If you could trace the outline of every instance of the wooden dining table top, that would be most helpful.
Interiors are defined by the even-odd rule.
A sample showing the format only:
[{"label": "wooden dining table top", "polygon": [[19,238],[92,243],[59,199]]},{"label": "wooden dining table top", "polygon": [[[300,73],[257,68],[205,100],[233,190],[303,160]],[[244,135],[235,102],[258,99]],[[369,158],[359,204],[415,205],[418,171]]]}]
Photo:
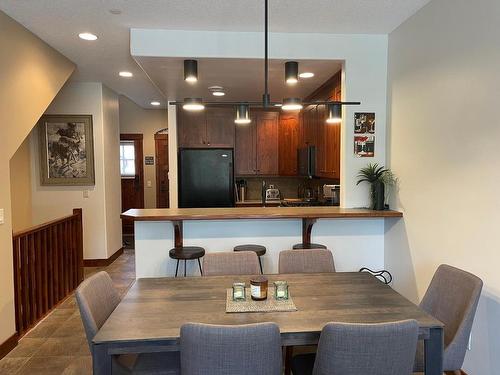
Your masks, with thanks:
[{"label": "wooden dining table top", "polygon": [[233,325],[266,322],[274,322],[279,325],[284,345],[305,345],[317,343],[322,328],[329,322],[371,323],[413,319],[418,321],[420,329],[420,338],[425,338],[430,328],[441,328],[443,324],[370,274],[362,272],[338,272],[318,274],[280,274],[266,275],[271,286],[273,281],[282,280],[288,282],[290,294],[298,310],[291,312],[245,313],[226,313],[226,290],[232,287],[232,282],[249,282],[250,276],[232,276],[138,279],[99,331],[93,340],[95,344],[114,343],[133,343],[157,341],[171,345],[177,345],[180,329],[184,323],[191,322],[226,325]]}]

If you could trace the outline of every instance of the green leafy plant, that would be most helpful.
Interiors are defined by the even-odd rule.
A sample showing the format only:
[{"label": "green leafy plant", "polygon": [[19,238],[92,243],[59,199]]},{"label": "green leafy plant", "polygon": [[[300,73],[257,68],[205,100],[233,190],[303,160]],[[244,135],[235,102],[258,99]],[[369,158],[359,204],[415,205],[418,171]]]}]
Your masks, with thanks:
[{"label": "green leafy plant", "polygon": [[369,163],[368,165],[360,170],[357,177],[358,177],[357,185],[363,182],[367,182],[373,184],[379,181],[383,182],[383,178],[384,174],[388,172],[389,170],[382,166],[377,163]]}]

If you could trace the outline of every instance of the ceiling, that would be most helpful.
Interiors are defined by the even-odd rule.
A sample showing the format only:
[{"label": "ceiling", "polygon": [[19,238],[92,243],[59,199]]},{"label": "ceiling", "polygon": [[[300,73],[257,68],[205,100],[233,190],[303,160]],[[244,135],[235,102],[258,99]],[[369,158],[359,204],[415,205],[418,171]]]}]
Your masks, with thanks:
[{"label": "ceiling", "polygon": [[[150,101],[155,100],[165,101],[162,91],[169,97],[179,95],[183,92],[174,80],[161,74],[162,69],[176,69],[176,61],[157,61],[149,59],[140,60],[148,74],[141,69],[130,55],[129,28],[240,31],[261,31],[263,26],[263,0],[88,0],[0,0],[0,9],[19,22],[77,64],[77,70],[71,79],[77,81],[100,81],[119,93],[127,96],[143,107],[150,108]],[[310,32],[344,34],[388,34],[430,0],[270,0],[270,32]],[[220,76],[221,70],[205,71],[205,77],[219,78],[232,92],[240,94],[250,84],[246,82],[239,87]],[[94,42],[81,41],[76,35],[85,31],[92,32],[100,38]],[[135,77],[128,79],[120,78],[117,73],[122,70],[132,71]],[[239,78],[241,74],[239,67],[230,65],[229,72]],[[248,60],[248,68],[256,72],[259,66]],[[166,92],[174,85],[179,94]],[[217,64],[207,61],[207,66],[218,68]],[[119,10],[119,14],[112,14],[109,10]],[[282,84],[282,75],[278,81]]]}]

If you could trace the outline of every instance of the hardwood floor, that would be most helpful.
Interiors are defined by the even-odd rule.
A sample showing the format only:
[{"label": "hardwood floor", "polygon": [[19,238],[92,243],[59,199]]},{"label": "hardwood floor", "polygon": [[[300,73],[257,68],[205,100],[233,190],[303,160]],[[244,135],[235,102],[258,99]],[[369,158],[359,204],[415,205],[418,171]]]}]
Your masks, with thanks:
[{"label": "hardwood floor", "polygon": [[[92,362],[78,308],[73,293],[59,306],[20,340],[18,346],[0,361],[0,374],[10,374],[14,375],[34,374],[41,375],[48,374],[52,375],[63,374],[79,374],[83,375],[92,374]],[[85,278],[101,270],[108,271],[115,285],[122,295],[128,290],[135,279],[135,271],[134,250],[126,249],[123,254],[110,265],[106,267],[99,267],[85,268]]]}]

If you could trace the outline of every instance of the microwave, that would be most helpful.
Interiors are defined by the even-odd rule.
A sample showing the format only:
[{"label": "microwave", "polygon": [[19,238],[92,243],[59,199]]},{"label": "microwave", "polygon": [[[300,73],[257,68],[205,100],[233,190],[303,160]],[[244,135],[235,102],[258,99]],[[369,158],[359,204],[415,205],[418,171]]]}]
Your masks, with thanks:
[{"label": "microwave", "polygon": [[306,146],[298,149],[298,169],[299,175],[303,177],[307,177],[311,178],[316,176],[316,146]]}]

